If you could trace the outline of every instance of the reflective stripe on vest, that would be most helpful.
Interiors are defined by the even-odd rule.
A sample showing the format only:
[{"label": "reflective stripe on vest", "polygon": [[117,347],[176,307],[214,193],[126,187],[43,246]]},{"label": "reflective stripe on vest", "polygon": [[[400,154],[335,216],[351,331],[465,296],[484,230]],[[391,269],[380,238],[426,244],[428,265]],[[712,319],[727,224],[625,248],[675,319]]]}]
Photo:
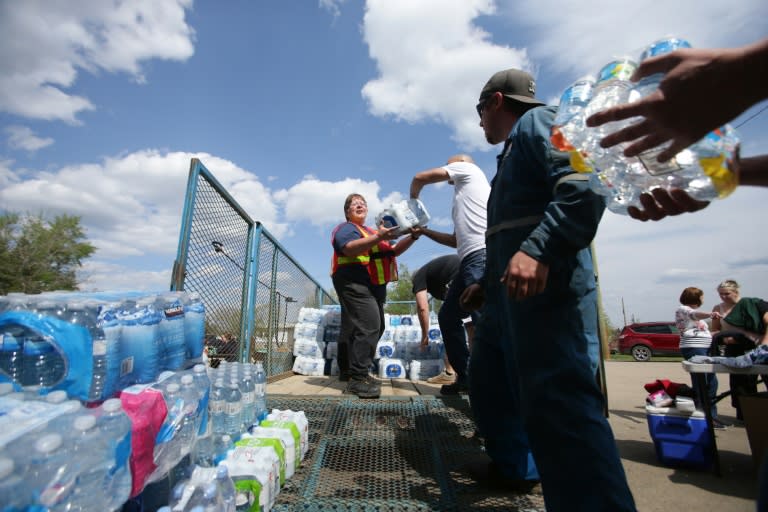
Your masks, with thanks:
[{"label": "reflective stripe on vest", "polygon": [[[362,265],[367,267],[368,272],[371,283],[379,285],[398,280],[397,266],[393,250],[388,241],[382,241],[375,245],[367,252],[357,256],[347,256],[337,253],[334,249],[334,254],[332,262],[332,276],[340,266],[349,265]],[[358,230],[364,239],[377,232],[369,231],[368,228],[352,223]],[[340,224],[333,232],[332,237],[332,242],[337,231],[344,224]]]}]

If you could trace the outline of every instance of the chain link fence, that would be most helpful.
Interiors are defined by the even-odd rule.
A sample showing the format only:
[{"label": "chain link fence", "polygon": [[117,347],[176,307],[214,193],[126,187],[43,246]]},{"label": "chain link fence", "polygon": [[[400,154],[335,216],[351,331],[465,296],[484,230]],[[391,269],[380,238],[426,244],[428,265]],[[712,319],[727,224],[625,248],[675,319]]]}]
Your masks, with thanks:
[{"label": "chain link fence", "polygon": [[262,362],[269,377],[292,369],[293,329],[301,307],[317,307],[336,303],[335,299],[314,279],[299,264],[259,222],[251,219],[248,215],[198,159],[192,159],[190,169],[178,248],[171,285],[172,289],[200,293],[206,308],[206,348],[213,367],[224,361]]}]

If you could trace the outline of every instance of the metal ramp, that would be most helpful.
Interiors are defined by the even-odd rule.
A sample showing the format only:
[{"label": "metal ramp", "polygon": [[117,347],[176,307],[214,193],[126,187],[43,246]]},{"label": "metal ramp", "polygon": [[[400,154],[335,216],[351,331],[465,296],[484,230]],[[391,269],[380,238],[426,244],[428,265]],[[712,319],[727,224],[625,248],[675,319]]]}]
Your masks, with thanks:
[{"label": "metal ramp", "polygon": [[305,411],[309,424],[309,450],[301,466],[283,488],[277,498],[273,511],[466,511],[470,510],[535,512],[544,511],[543,496],[527,495],[489,491],[458,471],[459,467],[481,449],[467,400],[457,397],[418,396],[399,399],[390,397],[373,400],[362,400],[355,397],[298,397],[294,395],[268,395],[268,407],[284,410]]}]

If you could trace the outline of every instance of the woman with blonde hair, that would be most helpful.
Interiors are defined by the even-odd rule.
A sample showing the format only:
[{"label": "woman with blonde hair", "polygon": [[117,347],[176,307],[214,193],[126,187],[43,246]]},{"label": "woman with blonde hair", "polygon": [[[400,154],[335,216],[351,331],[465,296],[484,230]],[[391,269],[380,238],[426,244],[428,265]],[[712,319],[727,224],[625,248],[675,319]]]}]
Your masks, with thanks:
[{"label": "woman with blonde hair", "polygon": [[[725,280],[718,285],[717,291],[722,302],[713,308],[713,312],[719,313],[723,318],[713,318],[712,322],[713,338],[713,348],[723,346],[724,350],[722,355],[728,357],[737,357],[755,348],[755,342],[742,330],[728,324],[725,318],[734,308],[740,300],[739,285],[735,280]],[[731,392],[731,403],[736,411],[736,416],[739,421],[744,420],[739,402],[740,395],[757,393],[758,375],[745,375],[729,374],[729,384]]]}]

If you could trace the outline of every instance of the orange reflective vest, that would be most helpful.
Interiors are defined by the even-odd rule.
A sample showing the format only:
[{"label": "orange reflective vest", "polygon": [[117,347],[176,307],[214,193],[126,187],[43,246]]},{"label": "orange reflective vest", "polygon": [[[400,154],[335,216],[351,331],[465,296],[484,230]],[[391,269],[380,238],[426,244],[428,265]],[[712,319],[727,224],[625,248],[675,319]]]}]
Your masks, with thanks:
[{"label": "orange reflective vest", "polygon": [[[332,264],[331,275],[335,274],[337,270],[340,266],[351,265],[362,265],[367,267],[370,280],[372,284],[379,285],[398,280],[397,265],[393,248],[388,241],[381,241],[368,251],[357,256],[347,256],[334,250]],[[367,227],[351,223],[358,229],[364,239],[377,233],[377,231]],[[336,232],[345,224],[341,224],[332,231],[331,241],[332,245]]]}]

